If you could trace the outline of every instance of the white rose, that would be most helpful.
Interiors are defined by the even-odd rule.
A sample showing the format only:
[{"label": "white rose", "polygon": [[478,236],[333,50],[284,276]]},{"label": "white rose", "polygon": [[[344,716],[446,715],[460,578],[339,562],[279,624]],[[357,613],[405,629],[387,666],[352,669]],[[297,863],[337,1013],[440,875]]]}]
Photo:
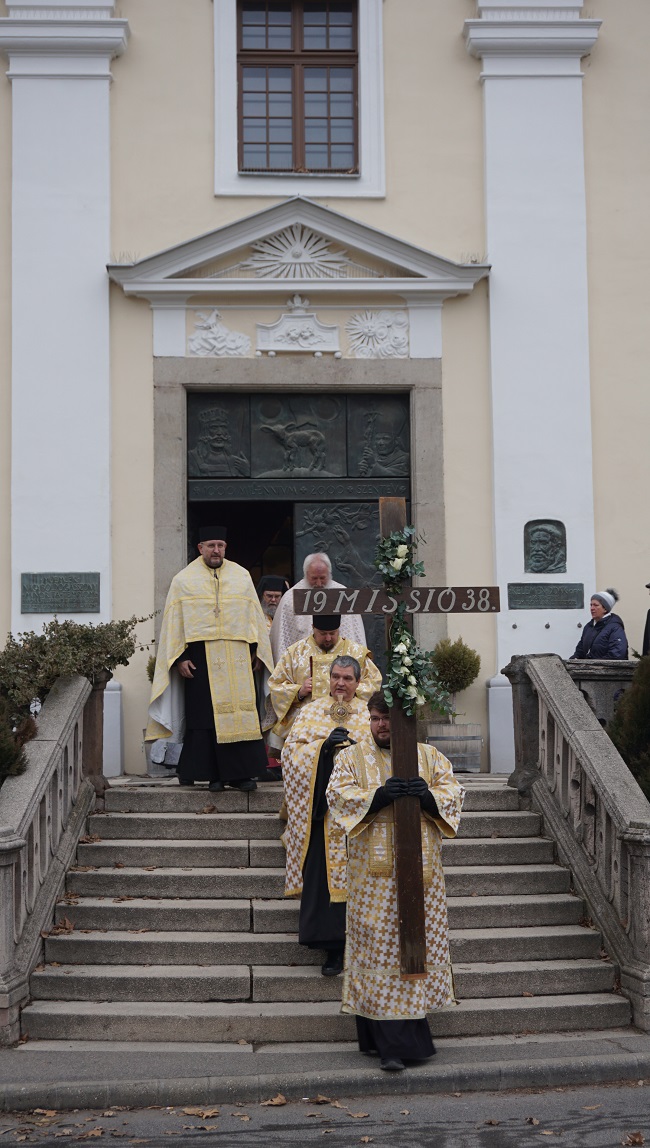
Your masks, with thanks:
[{"label": "white rose", "polygon": [[408,546],[401,543],[397,548],[396,552],[397,556],[401,558],[405,558],[408,554]]},{"label": "white rose", "polygon": [[[403,661],[403,665],[407,666],[411,666],[412,664],[412,659],[408,656],[404,656],[402,660]],[[404,647],[405,651],[406,647]]]},{"label": "white rose", "polygon": [[390,565],[395,571],[399,572],[404,563],[404,558],[396,558],[390,561]]},{"label": "white rose", "polygon": [[[394,647],[394,653],[402,654],[406,654],[408,648],[403,641]],[[406,659],[403,660],[406,662]]]},{"label": "white rose", "polygon": [[406,693],[408,697],[413,698],[417,697],[417,690],[415,686],[411,685],[407,688]]},{"label": "white rose", "polygon": [[408,679],[410,683],[414,685],[417,684],[417,680],[415,676],[411,674],[410,674]]},{"label": "white rose", "polygon": [[399,667],[399,673],[404,676],[408,676],[409,672],[408,667],[402,665],[402,666]]},{"label": "white rose", "polygon": [[416,703],[419,707],[420,706],[424,705],[426,700],[424,696],[425,695],[418,694],[417,696]]}]

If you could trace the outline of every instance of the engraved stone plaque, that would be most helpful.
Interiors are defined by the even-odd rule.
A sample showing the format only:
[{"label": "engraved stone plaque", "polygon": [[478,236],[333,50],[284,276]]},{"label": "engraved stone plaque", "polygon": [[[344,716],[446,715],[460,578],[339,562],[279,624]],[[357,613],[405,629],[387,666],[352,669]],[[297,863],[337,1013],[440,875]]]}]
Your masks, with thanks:
[{"label": "engraved stone plaque", "polygon": [[565,573],[567,556],[566,531],[564,524],[558,520],[540,520],[528,521],[524,528],[524,568],[526,572],[539,573]]},{"label": "engraved stone plaque", "polygon": [[571,610],[584,608],[584,585],[580,583],[532,583],[508,583],[508,608],[512,610]]},{"label": "engraved stone plaque", "polygon": [[328,395],[263,396],[255,395],[251,401],[252,476],[263,478],[322,478],[346,475],[346,399]]},{"label": "engraved stone plaque", "polygon": [[348,453],[349,459],[348,474],[367,478],[386,477],[408,477],[410,472],[409,411],[409,401],[406,395],[383,396],[379,399],[360,395],[348,397]]},{"label": "engraved stone plaque", "polygon": [[188,498],[190,502],[282,500],[289,501],[295,500],[320,502],[326,500],[375,500],[382,496],[409,497],[409,482],[405,479],[362,480],[358,479],[303,479],[280,478],[276,479],[191,479],[188,483]]},{"label": "engraved stone plaque", "polygon": [[245,477],[250,475],[250,430],[249,401],[247,396],[216,394],[209,395],[189,394],[188,399],[188,475],[199,477]]},{"label": "engraved stone plaque", "polygon": [[22,614],[33,613],[98,613],[100,609],[100,574],[96,572],[39,572],[39,573],[21,573],[21,610]]}]

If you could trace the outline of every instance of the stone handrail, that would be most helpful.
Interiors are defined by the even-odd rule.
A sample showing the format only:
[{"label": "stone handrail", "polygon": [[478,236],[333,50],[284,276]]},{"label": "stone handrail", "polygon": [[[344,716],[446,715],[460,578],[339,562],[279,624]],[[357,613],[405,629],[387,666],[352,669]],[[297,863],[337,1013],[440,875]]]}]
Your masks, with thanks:
[{"label": "stone handrail", "polygon": [[585,898],[591,918],[604,935],[608,951],[620,968],[621,988],[632,1004],[636,1026],[650,1030],[650,804],[559,657],[554,655],[516,656],[504,670],[513,687],[516,768],[509,781],[543,816],[546,833],[556,841],[559,859],[571,869],[576,890]]},{"label": "stone handrail", "polygon": [[95,800],[95,786],[83,774],[83,712],[92,687],[85,677],[60,678],[49,693],[39,717],[37,735],[26,747],[28,766],[24,774],[8,778],[0,789],[0,1045],[12,1044],[18,1037],[20,1007],[28,998],[30,973],[38,962],[42,946],[41,931],[51,924],[53,908],[63,886],[66,871],[72,860],[85,819]]}]

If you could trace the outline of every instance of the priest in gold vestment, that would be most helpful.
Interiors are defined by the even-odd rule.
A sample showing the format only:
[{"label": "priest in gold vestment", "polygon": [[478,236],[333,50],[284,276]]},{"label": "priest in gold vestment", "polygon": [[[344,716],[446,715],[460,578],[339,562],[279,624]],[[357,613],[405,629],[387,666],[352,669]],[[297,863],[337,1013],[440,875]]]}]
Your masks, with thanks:
[{"label": "priest in gold vestment", "polygon": [[244,790],[255,789],[255,777],[266,770],[266,758],[256,703],[253,667],[260,664],[273,669],[267,624],[250,575],[245,568],[225,558],[226,528],[214,525],[200,530],[199,556],[173,578],[166,602],[157,652],[146,739],[173,738],[184,743],[177,769],[181,785],[193,785],[195,781],[208,781],[212,790],[222,790],[225,784]]},{"label": "priest in gold vestment", "polygon": [[[435,1052],[426,1017],[431,1010],[455,1003],[449,949],[446,898],[441,856],[442,837],[454,837],[459,823],[464,790],[454,776],[450,762],[432,746],[418,745],[419,777],[406,780],[392,776],[389,709],[381,691],[368,702],[373,741],[340,750],[328,787],[327,796],[332,824],[347,835],[348,853],[347,890],[348,895],[347,936],[342,1011],[355,1015],[360,1051],[379,1054],[383,1069],[396,1072],[405,1068],[404,1061],[425,1059]],[[420,797],[426,932],[426,979],[408,980],[400,977],[399,931],[395,869],[393,803],[408,794]]]},{"label": "priest in gold vestment", "polygon": [[334,659],[330,673],[330,695],[307,704],[293,725],[282,752],[282,763],[287,815],[287,825],[283,838],[287,853],[286,864],[285,897],[301,897],[299,924],[299,942],[310,948],[326,951],[326,958],[322,968],[323,975],[334,976],[342,971],[345,939],[346,861],[344,832],[332,823],[328,813],[325,792],[339,746],[365,742],[370,738],[370,722],[366,704],[354,696],[362,672],[357,661],[348,655]]},{"label": "priest in gold vestment", "polygon": [[272,731],[273,737],[272,745],[282,747],[292,726],[305,704],[322,697],[328,697],[330,692],[330,668],[335,658],[344,655],[354,657],[361,667],[361,677],[356,689],[356,698],[366,702],[381,685],[381,673],[372,660],[367,647],[340,635],[341,615],[314,615],[312,634],[291,645],[279,659],[269,679],[270,700],[277,719]]}]

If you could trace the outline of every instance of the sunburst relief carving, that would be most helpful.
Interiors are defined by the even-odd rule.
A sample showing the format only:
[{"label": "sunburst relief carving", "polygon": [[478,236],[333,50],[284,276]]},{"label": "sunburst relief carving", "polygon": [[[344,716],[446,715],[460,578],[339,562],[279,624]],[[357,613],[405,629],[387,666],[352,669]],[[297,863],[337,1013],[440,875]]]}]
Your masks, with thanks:
[{"label": "sunburst relief carving", "polygon": [[356,358],[383,358],[394,357],[399,358],[408,357],[409,350],[408,327],[408,315],[402,311],[388,311],[374,312],[367,310],[351,315],[345,327],[350,340],[350,348]]},{"label": "sunburst relief carving", "polygon": [[344,250],[332,252],[330,241],[302,224],[295,224],[265,239],[252,244],[254,254],[242,264],[242,268],[253,271],[257,278],[309,279],[346,277],[346,271],[349,261]]}]

